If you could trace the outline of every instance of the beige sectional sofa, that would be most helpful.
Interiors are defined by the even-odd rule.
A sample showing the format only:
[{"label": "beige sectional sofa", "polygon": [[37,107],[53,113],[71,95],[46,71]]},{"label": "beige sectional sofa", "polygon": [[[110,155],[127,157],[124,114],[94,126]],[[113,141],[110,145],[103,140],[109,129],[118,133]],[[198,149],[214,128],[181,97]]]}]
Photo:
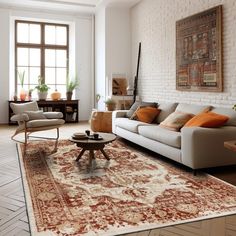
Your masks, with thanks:
[{"label": "beige sectional sofa", "polygon": [[[224,147],[224,141],[236,140],[236,111],[229,108],[223,108],[189,104],[179,103],[159,103],[158,108],[162,110],[157,119],[157,123],[148,124],[135,120],[131,120],[125,116],[128,111],[121,110],[112,112],[112,131],[119,136],[171,159],[191,168],[195,170],[197,169],[204,168],[231,165],[236,164],[236,154]],[[183,127],[179,132],[173,131],[160,127],[159,123],[163,121],[168,115],[175,111],[179,111],[193,114],[197,114],[207,109],[209,109],[216,113],[229,116],[230,118],[224,126],[217,128],[187,127]]]}]

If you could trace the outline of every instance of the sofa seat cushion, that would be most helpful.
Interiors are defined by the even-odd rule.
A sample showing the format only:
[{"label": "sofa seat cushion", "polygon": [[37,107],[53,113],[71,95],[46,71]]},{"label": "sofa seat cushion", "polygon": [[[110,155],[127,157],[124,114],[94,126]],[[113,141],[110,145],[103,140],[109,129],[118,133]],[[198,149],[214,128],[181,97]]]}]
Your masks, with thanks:
[{"label": "sofa seat cushion", "polygon": [[154,125],[156,126],[139,126],[138,129],[139,134],[147,138],[161,142],[161,143],[166,144],[173,147],[180,148],[181,146],[181,133],[179,132],[172,131],[161,127],[158,125]]},{"label": "sofa seat cushion", "polygon": [[151,124],[146,123],[139,121],[135,120],[131,120],[128,118],[119,118],[115,119],[115,125],[119,127],[135,133],[138,133],[138,128],[140,125],[145,126],[151,126]]},{"label": "sofa seat cushion", "polygon": [[32,120],[28,122],[27,123],[27,128],[36,128],[43,127],[48,126],[46,127],[52,126],[56,126],[60,125],[59,126],[64,124],[66,122],[62,119],[45,119],[41,120]]}]

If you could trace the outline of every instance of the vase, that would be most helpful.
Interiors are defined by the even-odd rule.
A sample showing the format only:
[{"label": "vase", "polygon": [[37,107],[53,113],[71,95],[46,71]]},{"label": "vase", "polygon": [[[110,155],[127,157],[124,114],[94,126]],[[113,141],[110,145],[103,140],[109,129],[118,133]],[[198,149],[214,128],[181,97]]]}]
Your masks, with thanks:
[{"label": "vase", "polygon": [[46,100],[48,93],[49,92],[39,92],[38,90],[38,99],[41,100]]},{"label": "vase", "polygon": [[60,100],[61,98],[61,93],[56,90],[52,93],[51,94],[51,99],[54,100]]},{"label": "vase", "polygon": [[27,96],[27,95],[26,91],[22,88],[20,92],[20,99],[21,101],[25,101]]},{"label": "vase", "polygon": [[66,92],[66,96],[67,100],[72,100],[72,98],[73,92]]}]

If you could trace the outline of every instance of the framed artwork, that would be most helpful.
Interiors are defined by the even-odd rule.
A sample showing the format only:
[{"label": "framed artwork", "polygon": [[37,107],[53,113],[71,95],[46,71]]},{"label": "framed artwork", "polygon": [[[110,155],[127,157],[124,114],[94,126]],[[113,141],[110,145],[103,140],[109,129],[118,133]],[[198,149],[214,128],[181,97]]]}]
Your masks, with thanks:
[{"label": "framed artwork", "polygon": [[184,91],[204,91],[221,92],[223,89],[222,66],[222,7],[221,5],[180,20],[176,22],[176,89]]},{"label": "framed artwork", "polygon": [[127,79],[125,78],[121,78],[113,77],[112,80],[112,95],[116,95],[121,96],[127,95]]}]

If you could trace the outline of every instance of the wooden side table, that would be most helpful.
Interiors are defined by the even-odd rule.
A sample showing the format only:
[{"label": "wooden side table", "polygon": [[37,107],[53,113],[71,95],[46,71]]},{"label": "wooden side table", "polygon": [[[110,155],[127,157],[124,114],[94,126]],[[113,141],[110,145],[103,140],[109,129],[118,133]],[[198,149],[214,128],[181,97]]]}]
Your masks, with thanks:
[{"label": "wooden side table", "polygon": [[228,141],[224,142],[224,147],[232,151],[236,152],[236,140],[231,140],[233,141]]},{"label": "wooden side table", "polygon": [[102,132],[111,133],[112,131],[112,111],[92,111],[90,123],[90,127],[93,132]]}]

